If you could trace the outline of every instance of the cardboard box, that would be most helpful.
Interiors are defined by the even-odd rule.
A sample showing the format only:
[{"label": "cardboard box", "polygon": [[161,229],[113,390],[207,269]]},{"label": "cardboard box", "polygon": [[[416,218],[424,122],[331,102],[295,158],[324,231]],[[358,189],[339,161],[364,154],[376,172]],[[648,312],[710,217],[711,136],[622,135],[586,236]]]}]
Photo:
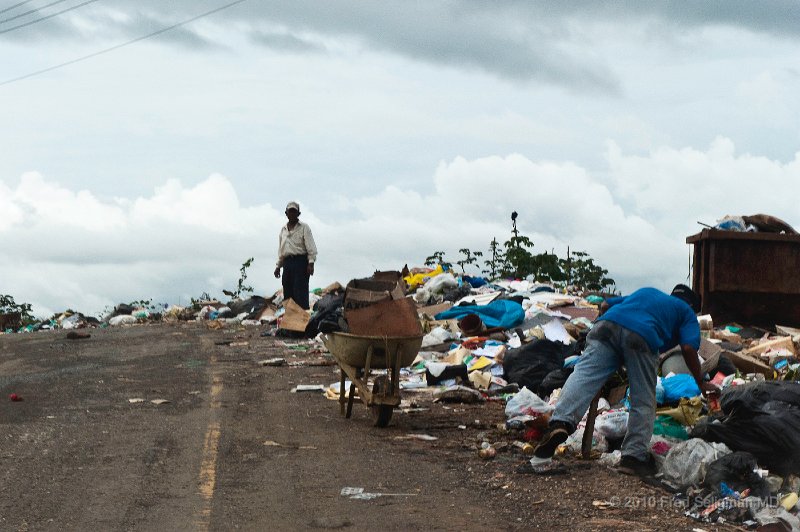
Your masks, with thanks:
[{"label": "cardboard box", "polygon": [[422,330],[417,313],[415,302],[408,297],[396,300],[386,300],[363,308],[345,309],[344,315],[349,327],[349,333],[362,336],[401,337],[422,335]]},{"label": "cardboard box", "polygon": [[285,313],[281,319],[280,324],[280,328],[297,332],[305,332],[307,326],[310,319],[309,313],[301,307],[290,298],[282,303],[285,309]]}]

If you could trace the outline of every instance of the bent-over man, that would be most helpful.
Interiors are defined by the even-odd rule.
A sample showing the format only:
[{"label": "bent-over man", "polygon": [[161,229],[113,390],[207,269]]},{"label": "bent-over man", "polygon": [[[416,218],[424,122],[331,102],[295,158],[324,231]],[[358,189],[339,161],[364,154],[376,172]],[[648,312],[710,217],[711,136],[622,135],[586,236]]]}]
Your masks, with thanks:
[{"label": "bent-over man", "polygon": [[538,459],[551,458],[558,446],[566,441],[588,409],[591,401],[609,377],[623,365],[626,367],[630,388],[630,409],[627,431],[621,448],[622,458],[618,470],[623,473],[647,476],[654,472],[649,446],[653,431],[656,407],[655,392],[659,359],[659,353],[680,345],[684,359],[701,391],[708,392],[716,391],[716,386],[703,382],[697,351],[700,344],[700,331],[695,312],[700,311],[700,298],[686,285],[677,285],[669,296],[654,288],[642,288],[625,297],[610,298],[601,305],[601,315],[587,337],[587,345],[574,371],[565,383],[551,418],[548,431],[534,452]]}]

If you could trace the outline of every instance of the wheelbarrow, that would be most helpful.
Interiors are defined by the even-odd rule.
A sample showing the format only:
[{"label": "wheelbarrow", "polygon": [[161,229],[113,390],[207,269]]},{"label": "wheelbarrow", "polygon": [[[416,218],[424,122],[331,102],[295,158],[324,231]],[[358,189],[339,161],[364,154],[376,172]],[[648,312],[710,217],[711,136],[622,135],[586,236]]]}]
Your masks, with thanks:
[{"label": "wheelbarrow", "polygon": [[[410,365],[416,357],[422,344],[423,336],[386,337],[376,336],[361,336],[339,332],[333,332],[323,335],[323,341],[336,360],[341,370],[340,392],[339,399],[341,414],[347,418],[351,417],[356,387],[363,403],[372,410],[376,427],[386,427],[391,419],[394,408],[400,405],[399,380],[400,368]],[[373,369],[387,369],[389,374],[376,376],[370,389],[369,384],[370,374]],[[349,393],[345,395],[346,377],[350,379]]]}]

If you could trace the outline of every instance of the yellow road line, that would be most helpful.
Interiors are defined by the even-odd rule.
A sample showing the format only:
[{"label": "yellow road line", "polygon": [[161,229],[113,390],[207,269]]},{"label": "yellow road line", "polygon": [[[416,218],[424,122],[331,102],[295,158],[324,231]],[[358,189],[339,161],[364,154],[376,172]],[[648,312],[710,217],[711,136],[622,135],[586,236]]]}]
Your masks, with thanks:
[{"label": "yellow road line", "polygon": [[[199,474],[199,493],[203,500],[196,523],[198,530],[208,530],[210,526],[212,506],[216,477],[216,470],[220,433],[220,424],[217,418],[221,403],[220,398],[223,387],[222,379],[216,372],[216,355],[211,355],[210,364],[212,371],[212,383],[210,393],[210,420],[206,431],[203,448],[203,456]],[[202,342],[208,346],[209,342]]]}]

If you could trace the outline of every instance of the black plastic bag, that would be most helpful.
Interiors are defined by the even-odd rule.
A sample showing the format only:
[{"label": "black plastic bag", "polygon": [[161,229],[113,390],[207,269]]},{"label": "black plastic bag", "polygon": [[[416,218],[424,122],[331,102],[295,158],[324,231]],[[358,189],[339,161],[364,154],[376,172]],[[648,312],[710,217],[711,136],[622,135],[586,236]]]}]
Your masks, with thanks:
[{"label": "black plastic bag", "polygon": [[344,294],[335,294],[331,293],[324,296],[313,306],[314,313],[307,325],[305,332],[306,337],[311,338],[315,337],[319,332],[323,332],[327,333],[341,330],[340,317],[343,322],[343,310]]},{"label": "black plastic bag", "polygon": [[690,432],[691,437],[699,437],[707,441],[724,443],[734,451],[746,451],[755,456],[760,465],[779,474],[800,473],[800,383],[783,381],[765,381],[727,388],[721,395],[720,404],[725,416],[721,421],[703,421]]},{"label": "black plastic bag", "polygon": [[246,319],[258,319],[269,302],[263,297],[255,295],[243,300],[233,300],[229,302],[227,306],[231,309],[232,316],[236,316],[243,313],[247,313]]},{"label": "black plastic bag", "polygon": [[517,349],[510,350],[505,356],[503,361],[504,377],[509,383],[515,383],[525,387],[543,397],[553,391],[551,389],[545,393],[542,385],[548,375],[552,372],[563,369],[564,360],[573,353],[575,347],[544,339],[531,342]]},{"label": "black plastic bag", "polygon": [[574,369],[573,367],[567,368],[563,367],[552,371],[545,376],[540,386],[541,397],[549,395],[556,389],[563,387],[567,379]]},{"label": "black plastic bag", "polygon": [[430,370],[426,369],[426,382],[430,387],[443,381],[456,378],[461,379],[461,383],[469,383],[467,364],[448,365],[437,377],[433,375]]},{"label": "black plastic bag", "polygon": [[726,388],[720,397],[720,405],[724,413],[730,415],[742,416],[755,415],[760,412],[762,406],[769,402],[778,401],[800,407],[800,383],[788,381],[762,381]]},{"label": "black plastic bag", "polygon": [[758,465],[755,456],[748,452],[738,451],[723,456],[709,464],[706,469],[704,484],[720,496],[720,487],[723,482],[734,491],[741,492],[747,488],[751,490],[751,495],[764,499],[770,495],[769,487],[764,479],[754,471]]}]

